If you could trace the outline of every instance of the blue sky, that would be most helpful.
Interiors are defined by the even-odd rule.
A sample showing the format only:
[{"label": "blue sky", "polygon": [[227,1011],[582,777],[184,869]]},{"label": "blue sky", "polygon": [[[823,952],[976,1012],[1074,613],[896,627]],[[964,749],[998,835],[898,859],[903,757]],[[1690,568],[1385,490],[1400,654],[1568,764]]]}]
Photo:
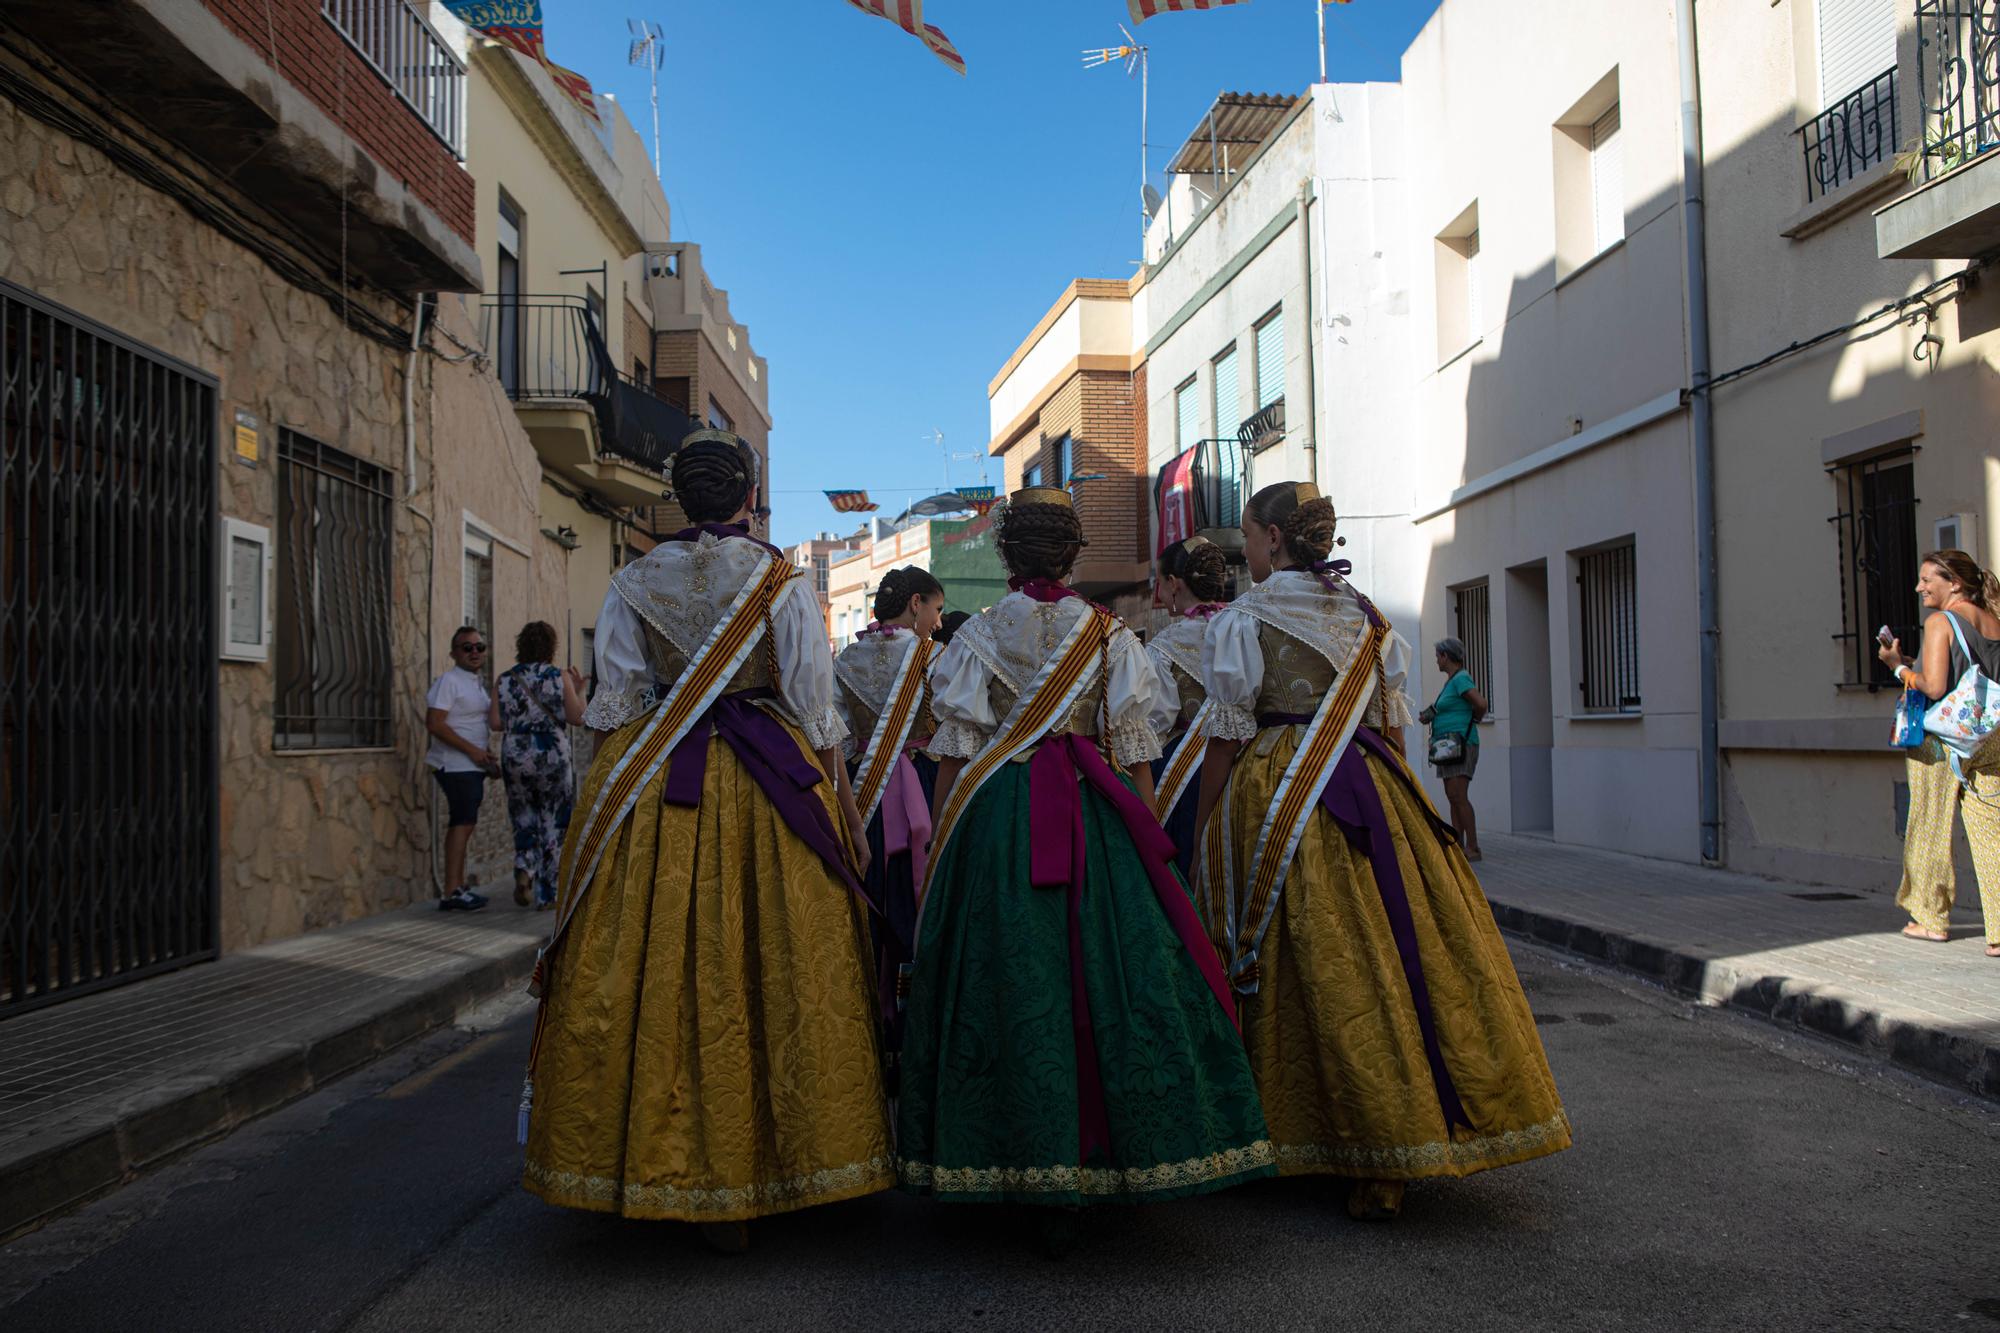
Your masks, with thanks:
[{"label": "blue sky", "polygon": [[[626,64],[626,17],[657,20],[668,33],[661,87],[665,182],[676,238],[701,243],[706,264],[771,366],[773,535],[781,544],[854,525],[818,493],[827,488],[866,488],[889,515],[944,485],[947,463],[929,433],[942,430],[951,453],[983,452],[988,436],[986,383],[1073,277],[1127,278],[1138,260],[1138,82],[1111,68],[1083,70],[1081,49],[1121,43],[1122,0],[926,0],[925,15],[957,44],[971,70],[962,80],[913,38],[839,0],[544,0],[549,55],[614,94],[650,144],[645,74]],[[1303,92],[1318,72],[1312,0],[1254,0],[1215,12],[1161,15],[1135,31],[1151,47],[1152,181],[1219,91]],[[1327,9],[1329,77],[1339,80],[1394,80],[1400,53],[1435,8],[1434,0],[1357,0]],[[952,485],[979,482],[977,458],[949,464]]]}]

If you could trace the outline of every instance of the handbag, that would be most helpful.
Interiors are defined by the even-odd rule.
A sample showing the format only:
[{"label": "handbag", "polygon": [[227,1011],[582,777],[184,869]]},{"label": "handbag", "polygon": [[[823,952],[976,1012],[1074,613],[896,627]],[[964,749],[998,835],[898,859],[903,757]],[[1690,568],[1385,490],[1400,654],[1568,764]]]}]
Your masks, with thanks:
[{"label": "handbag", "polygon": [[1930,706],[1924,717],[1924,729],[1929,735],[1936,736],[1946,747],[1954,774],[1964,781],[1962,765],[2000,724],[2000,686],[1987,676],[1971,653],[1957,618],[1948,612],[1944,612],[1969,666],[1945,697]]},{"label": "handbag", "polygon": [[[1464,762],[1466,758],[1467,736],[1458,732],[1433,733],[1430,740],[1427,753],[1429,762],[1435,766],[1455,765]],[[1438,703],[1442,702],[1445,689],[1441,689],[1437,701],[1425,711],[1424,721],[1428,724],[1434,720]],[[1448,680],[1445,688],[1449,687]]]},{"label": "handbag", "polygon": [[1931,702],[1920,689],[1904,688],[1895,710],[1890,743],[1892,747],[1914,749],[1922,747],[1926,740],[1925,715]]}]

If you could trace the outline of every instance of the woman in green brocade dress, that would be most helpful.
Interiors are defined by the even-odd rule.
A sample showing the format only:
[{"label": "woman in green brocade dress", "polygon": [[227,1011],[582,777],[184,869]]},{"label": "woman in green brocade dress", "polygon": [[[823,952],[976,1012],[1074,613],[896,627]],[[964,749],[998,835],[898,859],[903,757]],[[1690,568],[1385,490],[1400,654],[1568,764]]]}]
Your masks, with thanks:
[{"label": "woman in green brocade dress", "polygon": [[1016,494],[1001,517],[999,542],[1016,591],[959,631],[933,671],[934,754],[940,761],[931,870],[920,916],[906,1019],[897,1149],[904,1188],[941,1199],[1055,1205],[1160,1200],[1219,1189],[1273,1172],[1273,1154],[1226,983],[1150,805],[1154,671],[1135,635],[1063,585],[1083,540],[1066,491],[1037,488]]}]

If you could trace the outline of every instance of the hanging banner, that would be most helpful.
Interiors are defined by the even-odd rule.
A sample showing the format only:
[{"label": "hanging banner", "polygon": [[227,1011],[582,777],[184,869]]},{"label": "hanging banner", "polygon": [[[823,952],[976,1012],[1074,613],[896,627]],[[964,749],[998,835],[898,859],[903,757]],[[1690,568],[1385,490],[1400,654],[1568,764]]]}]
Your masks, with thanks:
[{"label": "hanging banner", "polygon": [[966,74],[966,63],[956,48],[940,29],[923,21],[922,0],[847,0],[851,5],[865,13],[884,19],[923,41],[927,48],[959,75]]},{"label": "hanging banner", "polygon": [[956,492],[965,500],[967,507],[973,512],[983,515],[990,511],[997,502],[996,487],[990,486],[959,487]]},{"label": "hanging banner", "polygon": [[848,513],[853,512],[873,512],[879,510],[880,506],[869,499],[868,493],[864,490],[828,490],[823,493],[836,512]]},{"label": "hanging banner", "polygon": [[503,43],[521,55],[543,67],[557,87],[595,122],[601,123],[592,88],[586,77],[551,62],[544,47],[543,17],[540,0],[442,0],[443,7],[467,26],[496,41]]},{"label": "hanging banner", "polygon": [[1203,11],[1246,2],[1248,0],[1128,0],[1128,8],[1132,22],[1136,24],[1154,16],[1165,13]]},{"label": "hanging banner", "polygon": [[1198,450],[1190,449],[1165,464],[1160,472],[1157,493],[1159,538],[1156,553],[1195,535],[1196,521],[1193,469]]}]

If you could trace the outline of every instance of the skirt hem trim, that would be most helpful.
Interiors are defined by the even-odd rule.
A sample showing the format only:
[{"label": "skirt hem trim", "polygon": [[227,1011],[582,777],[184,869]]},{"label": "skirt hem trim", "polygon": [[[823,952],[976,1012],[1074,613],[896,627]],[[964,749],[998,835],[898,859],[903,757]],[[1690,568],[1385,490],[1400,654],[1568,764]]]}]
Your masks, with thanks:
[{"label": "skirt hem trim", "polygon": [[531,1160],[524,1167],[523,1184],[533,1194],[552,1204],[586,1211],[609,1213],[645,1220],[674,1220],[698,1223],[744,1221],[846,1200],[890,1189],[897,1183],[893,1158],[881,1156],[820,1171],[786,1180],[759,1182],[748,1185],[687,1188],[668,1185],[651,1185],[549,1169]]}]

